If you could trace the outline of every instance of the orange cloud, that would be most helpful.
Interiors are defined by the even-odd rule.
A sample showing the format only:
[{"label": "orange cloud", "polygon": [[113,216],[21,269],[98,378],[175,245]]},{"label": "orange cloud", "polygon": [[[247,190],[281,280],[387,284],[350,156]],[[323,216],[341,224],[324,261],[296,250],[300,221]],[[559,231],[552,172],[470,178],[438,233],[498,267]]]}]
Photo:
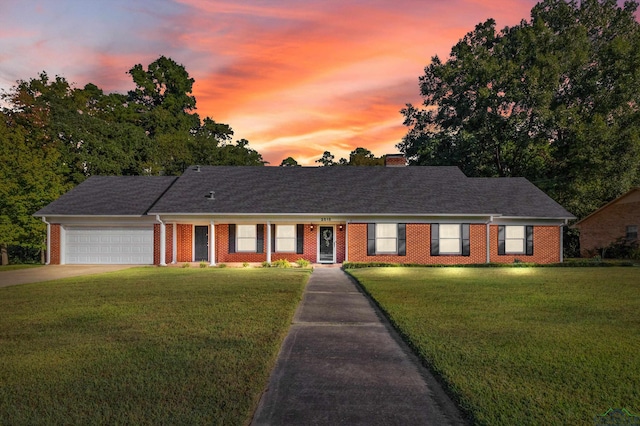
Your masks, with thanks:
[{"label": "orange cloud", "polygon": [[[274,166],[289,155],[306,165],[313,165],[326,149],[338,157],[345,157],[358,146],[368,148],[378,156],[396,151],[395,146],[406,133],[399,110],[407,103],[420,104],[418,78],[434,54],[446,58],[452,46],[478,23],[492,16],[501,28],[527,18],[535,0],[463,0],[435,1],[329,0],[304,2],[283,0],[269,2],[192,0],[174,0],[160,3],[142,0],[131,7],[126,1],[101,10],[94,5],[78,8],[59,0],[67,6],[64,14],[47,6],[38,11],[35,24],[29,21],[33,14],[25,10],[20,19],[0,18],[0,65],[0,88],[15,77],[28,78],[44,69],[81,85],[91,82],[107,91],[128,91],[134,86],[126,71],[139,62],[145,66],[162,54],[182,63],[196,82],[194,88],[199,114],[231,125],[237,138],[245,138]],[[61,29],[75,29],[80,22],[92,31],[77,33]],[[109,25],[101,26],[101,15],[110,12]]]}]

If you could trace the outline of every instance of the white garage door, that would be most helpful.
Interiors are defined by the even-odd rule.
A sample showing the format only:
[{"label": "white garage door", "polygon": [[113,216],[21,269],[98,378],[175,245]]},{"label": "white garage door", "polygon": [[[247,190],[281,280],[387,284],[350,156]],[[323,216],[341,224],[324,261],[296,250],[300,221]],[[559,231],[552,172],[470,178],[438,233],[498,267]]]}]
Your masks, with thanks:
[{"label": "white garage door", "polygon": [[65,247],[65,263],[72,264],[153,264],[153,226],[149,227],[72,227],[66,228]]}]

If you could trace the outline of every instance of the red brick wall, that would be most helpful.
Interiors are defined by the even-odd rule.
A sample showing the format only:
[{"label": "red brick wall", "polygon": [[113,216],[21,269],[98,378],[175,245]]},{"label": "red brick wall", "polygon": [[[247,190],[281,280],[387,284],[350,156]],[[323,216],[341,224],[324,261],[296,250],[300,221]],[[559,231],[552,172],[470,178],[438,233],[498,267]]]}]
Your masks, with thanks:
[{"label": "red brick wall", "polygon": [[173,261],[173,224],[167,224],[165,227],[165,263],[168,264]]},{"label": "red brick wall", "polygon": [[272,253],[271,256],[272,261],[283,259],[293,262],[301,258],[305,259],[312,263],[316,263],[317,259],[317,225],[312,232],[310,228],[310,224],[304,224],[304,245],[302,254],[294,253]]},{"label": "red brick wall", "polygon": [[[640,227],[640,202],[616,202],[592,216],[578,226],[580,233],[580,250],[583,257],[595,255],[597,250],[606,247],[617,240],[618,238],[626,236],[626,227],[629,225],[635,225]],[[624,201],[630,197],[626,197],[619,201]]]},{"label": "red brick wall", "polygon": [[[349,223],[348,227],[349,239],[349,261],[364,262],[414,263],[429,264],[469,264],[486,262],[486,224],[470,224],[470,256],[450,255],[430,256],[430,224],[406,224],[407,256],[390,255],[367,256],[367,223]],[[511,263],[517,258],[525,262],[548,263],[558,262],[560,257],[559,249],[561,232],[559,226],[535,226],[534,231],[534,255],[498,255],[498,226],[490,226],[491,262],[504,263]],[[216,263],[252,262],[259,263],[266,261],[266,226],[265,226],[265,253],[228,253],[228,224],[217,224],[215,228],[216,242]],[[272,253],[271,260],[286,259],[293,262],[301,257],[313,263],[317,262],[317,224],[311,232],[309,223],[304,225],[304,253]],[[177,262],[190,262],[192,258],[192,224],[177,224]],[[341,264],[345,258],[345,228],[341,231],[336,225],[336,261]],[[172,229],[167,225],[167,263],[171,258],[171,247]]]},{"label": "red brick wall", "polygon": [[215,224],[215,230],[216,242],[215,246],[216,252],[216,263],[241,262],[260,263],[266,261],[266,245],[267,247],[266,236],[267,233],[265,225],[264,236],[264,244],[263,253],[249,253],[245,252],[237,253],[229,253],[229,224]]},{"label": "red brick wall", "polygon": [[50,264],[54,264],[56,265],[60,264],[61,250],[61,237],[60,226],[62,225],[56,224],[50,224]]},{"label": "red brick wall", "polygon": [[193,236],[193,226],[190,224],[177,224],[176,228],[177,254],[177,262],[191,262],[193,258],[192,251],[193,244],[192,240]]},{"label": "red brick wall", "polygon": [[345,259],[346,243],[346,225],[343,225],[343,231],[340,230],[340,225],[336,225],[336,233],[335,231],[336,239],[336,263],[343,263]]},{"label": "red brick wall", "polygon": [[490,228],[491,254],[491,262],[498,263],[513,263],[516,258],[525,262],[530,262],[543,264],[546,263],[556,263],[560,261],[560,246],[561,228],[558,226],[535,226],[533,231],[534,245],[533,249],[534,253],[531,257],[523,254],[513,255],[498,255],[498,226],[493,224]]},{"label": "red brick wall", "polygon": [[[265,244],[263,253],[228,253],[229,224],[215,224],[215,240],[216,263],[254,262],[259,263],[266,261],[267,232],[265,227]],[[303,254],[291,253],[271,253],[271,260],[288,259],[291,263],[301,258],[305,259],[313,263],[317,262],[317,238],[318,226],[316,225],[312,231],[309,224],[304,224],[304,250]],[[176,238],[177,246],[177,262],[192,262],[192,251],[193,237],[192,224],[177,224]],[[345,230],[340,231],[336,225],[336,259],[338,263],[343,263],[345,255]],[[167,228],[167,262],[170,262],[171,256],[172,233],[170,224]]]},{"label": "red brick wall", "polygon": [[486,262],[486,226],[482,224],[470,224],[470,256],[450,255],[430,256],[430,224],[406,224],[406,256],[388,255],[367,256],[367,223],[351,223],[349,227],[349,261],[358,262],[379,262],[402,263],[435,264],[461,264],[482,263]]}]

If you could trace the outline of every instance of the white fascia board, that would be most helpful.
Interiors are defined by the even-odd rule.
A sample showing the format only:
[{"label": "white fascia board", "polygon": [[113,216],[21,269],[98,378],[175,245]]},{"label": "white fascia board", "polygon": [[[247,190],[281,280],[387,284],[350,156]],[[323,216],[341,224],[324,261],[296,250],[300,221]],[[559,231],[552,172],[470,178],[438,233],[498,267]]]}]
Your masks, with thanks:
[{"label": "white fascia board", "polygon": [[378,214],[318,213],[264,213],[213,213],[209,214],[197,213],[186,213],[182,214],[170,213],[165,214],[157,213],[165,222],[178,222],[185,221],[189,223],[201,222],[206,223],[213,218],[218,223],[253,223],[267,221],[278,223],[289,223],[297,221],[301,221],[320,224],[324,223],[329,224],[344,223],[348,221],[354,223],[375,221],[380,222],[399,223],[429,223],[433,222],[446,223],[459,223],[463,222],[470,223],[484,223],[499,215],[493,214],[471,214],[467,215],[455,214]]},{"label": "white fascia board", "polygon": [[47,222],[54,224],[60,224],[68,226],[124,226],[147,225],[152,225],[153,223],[157,223],[155,217],[149,216],[98,216],[94,215],[90,216],[68,215],[53,215],[51,216],[47,216]]},{"label": "white fascia board", "polygon": [[517,225],[552,226],[557,226],[565,224],[566,218],[550,218],[528,217],[496,217],[492,223],[494,225]]}]

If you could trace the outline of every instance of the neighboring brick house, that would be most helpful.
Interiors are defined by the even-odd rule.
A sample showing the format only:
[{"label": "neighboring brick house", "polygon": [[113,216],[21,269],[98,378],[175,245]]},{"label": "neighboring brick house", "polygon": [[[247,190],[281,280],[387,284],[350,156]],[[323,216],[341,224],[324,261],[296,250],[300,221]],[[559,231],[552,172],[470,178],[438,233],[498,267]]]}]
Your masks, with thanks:
[{"label": "neighboring brick house", "polygon": [[638,229],[640,225],[640,187],[636,187],[602,207],[572,226],[580,230],[580,250],[583,257],[596,255],[602,249],[618,241],[625,240],[629,242],[638,240]]},{"label": "neighboring brick house", "polygon": [[433,264],[457,264],[524,261],[542,263],[562,262],[562,228],[573,216],[524,178],[468,178],[456,167],[406,167],[402,156],[391,156],[390,167],[266,167],[192,166],[179,177],[91,177],[37,213],[48,225],[48,263],[91,263],[164,264],[203,261],[211,264],[306,259],[313,263],[341,263],[345,261],[370,261]]}]

